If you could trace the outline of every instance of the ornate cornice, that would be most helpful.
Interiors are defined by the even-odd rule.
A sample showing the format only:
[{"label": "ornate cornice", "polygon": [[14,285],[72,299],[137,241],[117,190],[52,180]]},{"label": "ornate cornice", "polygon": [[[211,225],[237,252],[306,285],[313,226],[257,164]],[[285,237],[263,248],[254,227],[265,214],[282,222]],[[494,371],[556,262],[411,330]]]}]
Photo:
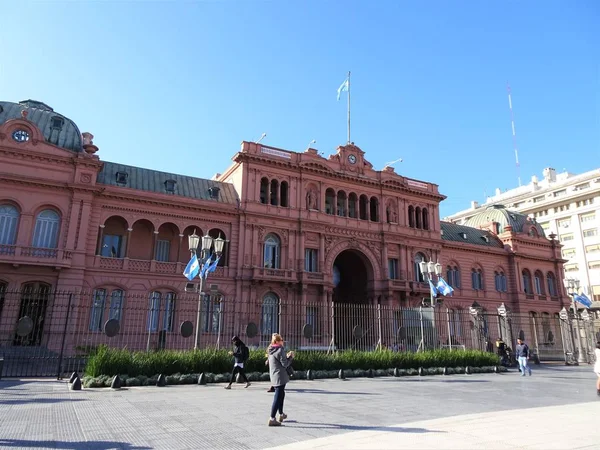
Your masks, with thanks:
[{"label": "ornate cornice", "polygon": [[[163,212],[155,211],[150,212],[146,209],[138,209],[134,207],[117,206],[113,205],[104,204],[100,206],[103,210],[107,210],[119,212],[125,212],[146,215],[151,215],[188,220],[197,221],[198,217],[182,214],[177,214],[170,211]],[[197,212],[204,212],[213,214],[210,218],[210,223],[216,223],[233,226],[235,225],[233,221],[219,220],[214,218],[215,211],[209,210],[201,211],[203,210],[197,210]]]}]

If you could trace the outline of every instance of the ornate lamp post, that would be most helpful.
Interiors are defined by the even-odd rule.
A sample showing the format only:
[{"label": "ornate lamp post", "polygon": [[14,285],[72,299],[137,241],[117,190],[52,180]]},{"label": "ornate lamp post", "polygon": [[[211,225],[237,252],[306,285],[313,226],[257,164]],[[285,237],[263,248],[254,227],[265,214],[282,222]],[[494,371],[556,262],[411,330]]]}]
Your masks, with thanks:
[{"label": "ornate lamp post", "polygon": [[[421,261],[419,265],[420,270],[426,282],[434,282],[434,274],[439,278],[442,274],[442,266],[439,262],[437,263]],[[436,304],[434,301],[435,299],[432,292],[430,292],[430,303],[433,308]],[[441,305],[444,301],[438,298],[437,303]]]},{"label": "ornate lamp post", "polygon": [[579,348],[577,352],[577,359],[578,363],[587,363],[586,359],[584,355],[584,351],[580,328],[579,327],[579,322],[575,297],[576,296],[580,286],[580,280],[571,278],[565,278],[564,281],[564,285],[567,291],[567,293],[571,298],[571,306],[573,313],[573,319],[575,323],[576,331],[578,342]]},{"label": "ornate lamp post", "polygon": [[[207,234],[201,238],[194,233],[188,237],[189,252],[193,255],[197,250],[201,240],[202,241],[201,252],[199,258],[201,262],[201,268],[202,270],[209,252],[214,243],[214,251],[217,257],[221,257],[225,241],[220,235],[215,239]],[[199,344],[199,336],[201,316],[202,300],[203,295],[204,280],[207,275],[203,276],[203,272],[201,269],[200,276],[200,282],[198,292],[198,302],[196,326],[195,344],[194,349],[197,349]]]}]

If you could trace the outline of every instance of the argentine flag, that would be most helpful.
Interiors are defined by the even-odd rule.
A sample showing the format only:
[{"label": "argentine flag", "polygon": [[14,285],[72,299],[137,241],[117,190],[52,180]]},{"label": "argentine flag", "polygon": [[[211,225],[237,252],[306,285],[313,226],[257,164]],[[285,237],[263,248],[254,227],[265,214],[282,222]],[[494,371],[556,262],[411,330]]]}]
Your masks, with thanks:
[{"label": "argentine flag", "polygon": [[590,299],[583,293],[580,295],[575,295],[574,298],[575,301],[581,304],[587,308],[590,308],[592,305],[592,303]]},{"label": "argentine flag", "polygon": [[205,279],[208,275],[208,274],[213,272],[216,270],[220,257],[217,257],[212,263],[208,264],[205,271],[204,272],[204,277]]},{"label": "argentine flag", "polygon": [[198,256],[194,253],[192,257],[188,263],[183,273],[184,276],[190,281],[192,281],[198,274],[200,270],[200,266],[197,257]]},{"label": "argentine flag", "polygon": [[449,285],[447,283],[442,277],[438,277],[438,282],[436,287],[438,292],[443,295],[446,296],[452,296],[454,289]]},{"label": "argentine flag", "polygon": [[430,290],[430,294],[432,298],[436,298],[437,296],[437,292],[435,287],[430,278],[428,281],[429,282]]},{"label": "argentine flag", "polygon": [[337,101],[339,101],[341,93],[349,90],[349,80],[347,77],[345,80],[340,86],[337,91]]}]

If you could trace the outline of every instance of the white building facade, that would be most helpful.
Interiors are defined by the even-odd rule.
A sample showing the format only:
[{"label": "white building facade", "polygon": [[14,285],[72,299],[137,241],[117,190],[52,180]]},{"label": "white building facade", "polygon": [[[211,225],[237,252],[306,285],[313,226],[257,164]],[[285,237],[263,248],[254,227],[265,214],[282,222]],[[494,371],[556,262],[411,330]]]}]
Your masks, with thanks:
[{"label": "white building facade", "polygon": [[551,167],[543,170],[543,179],[533,176],[529,184],[503,192],[497,189],[495,195],[487,198],[486,202],[480,206],[477,202],[471,202],[471,208],[464,210],[445,218],[444,220],[463,225],[469,225],[469,220],[486,208],[495,205],[504,205],[507,209],[526,214],[541,225],[547,235],[556,234],[562,246],[562,256],[567,261],[564,266],[565,278],[574,278],[580,280],[583,292],[596,302],[600,302],[600,168],[577,175],[568,172],[558,173]]}]

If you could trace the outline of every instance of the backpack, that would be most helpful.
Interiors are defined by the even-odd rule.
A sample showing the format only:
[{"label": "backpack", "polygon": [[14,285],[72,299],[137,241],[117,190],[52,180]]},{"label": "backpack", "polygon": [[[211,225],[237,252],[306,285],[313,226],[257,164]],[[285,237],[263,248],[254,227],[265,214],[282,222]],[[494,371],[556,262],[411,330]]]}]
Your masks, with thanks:
[{"label": "backpack", "polygon": [[245,363],[249,358],[250,354],[249,349],[245,344],[242,347],[242,358]]}]

